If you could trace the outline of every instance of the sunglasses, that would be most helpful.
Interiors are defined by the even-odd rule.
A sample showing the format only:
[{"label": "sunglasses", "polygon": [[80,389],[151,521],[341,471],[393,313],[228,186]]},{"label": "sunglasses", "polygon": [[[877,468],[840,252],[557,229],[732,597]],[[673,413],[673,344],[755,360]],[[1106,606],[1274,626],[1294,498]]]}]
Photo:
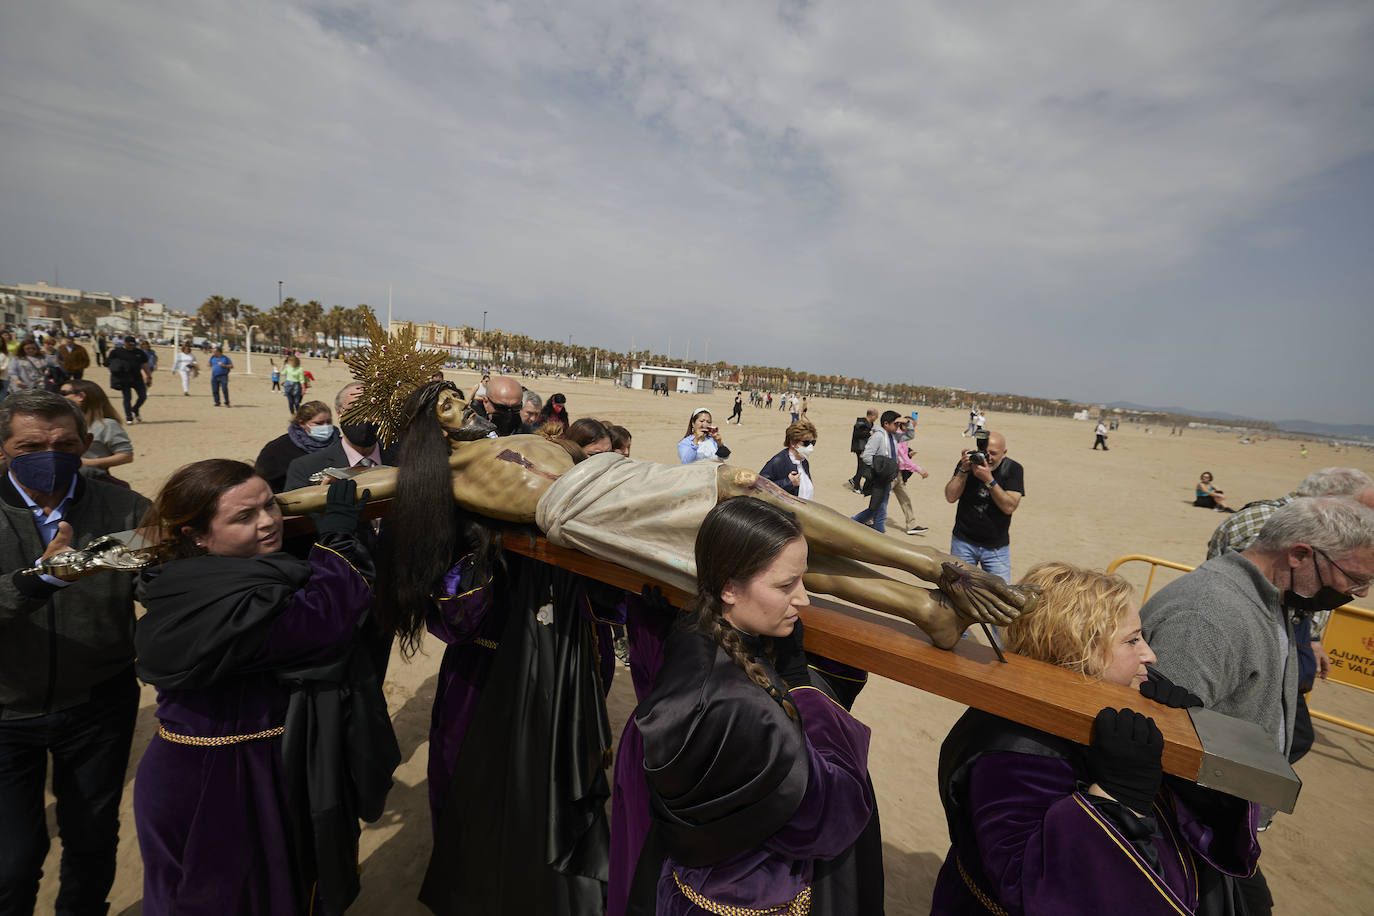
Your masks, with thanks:
[{"label": "sunglasses", "polygon": [[804,440],[801,440],[799,444],[803,446],[811,446],[815,445],[816,441],[815,439],[808,439]]}]

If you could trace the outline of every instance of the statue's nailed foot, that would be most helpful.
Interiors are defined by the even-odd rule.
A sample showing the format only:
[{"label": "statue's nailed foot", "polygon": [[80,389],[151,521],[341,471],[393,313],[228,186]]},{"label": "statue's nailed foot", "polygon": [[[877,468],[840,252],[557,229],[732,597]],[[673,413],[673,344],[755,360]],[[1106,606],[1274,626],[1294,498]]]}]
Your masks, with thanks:
[{"label": "statue's nailed foot", "polygon": [[1005,625],[1034,610],[1038,604],[1041,592],[1037,586],[1011,586],[999,577],[981,570],[947,562],[943,564],[937,585],[939,590],[937,603],[946,611],[925,630],[938,648],[953,649],[967,628],[976,623]]}]

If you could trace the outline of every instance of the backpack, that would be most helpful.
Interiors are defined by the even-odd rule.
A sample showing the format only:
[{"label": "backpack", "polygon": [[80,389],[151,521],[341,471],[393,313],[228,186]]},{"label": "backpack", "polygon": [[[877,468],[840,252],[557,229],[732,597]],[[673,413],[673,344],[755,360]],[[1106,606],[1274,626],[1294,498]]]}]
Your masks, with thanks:
[{"label": "backpack", "polygon": [[45,368],[44,379],[44,387],[49,391],[55,393],[59,393],[62,385],[71,377],[65,369],[60,366],[52,364],[48,364]]}]

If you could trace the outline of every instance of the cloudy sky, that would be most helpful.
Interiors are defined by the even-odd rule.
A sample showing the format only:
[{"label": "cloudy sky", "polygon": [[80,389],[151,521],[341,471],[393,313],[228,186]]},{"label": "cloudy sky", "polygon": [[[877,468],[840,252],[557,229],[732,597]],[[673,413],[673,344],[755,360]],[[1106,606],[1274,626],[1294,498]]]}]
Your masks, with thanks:
[{"label": "cloudy sky", "polygon": [[177,0],[10,0],[0,11],[0,281],[52,283],[145,296],[192,309],[213,292],[271,307],[282,279],[287,296],[384,309],[390,284],[398,317],[487,326],[624,350],[635,346],[713,359],[1051,397],[1172,404],[1279,419],[1374,423],[1369,355],[1374,338],[1374,4],[1364,0],[1055,3],[923,2],[628,2],[466,3],[432,0],[278,3]]}]

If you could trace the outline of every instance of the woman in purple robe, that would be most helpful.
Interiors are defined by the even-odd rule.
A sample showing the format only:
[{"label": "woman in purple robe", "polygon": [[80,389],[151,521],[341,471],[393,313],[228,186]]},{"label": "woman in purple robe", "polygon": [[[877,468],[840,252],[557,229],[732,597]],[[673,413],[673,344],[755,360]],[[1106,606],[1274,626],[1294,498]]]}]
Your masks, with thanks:
[{"label": "woman in purple robe", "polygon": [[[939,771],[941,793],[953,845],[937,878],[931,914],[1048,914],[1082,916],[1127,910],[1141,916],[1236,913],[1231,877],[1251,874],[1258,860],[1257,805],[1162,774],[1163,738],[1152,720],[1130,709],[1105,708],[1097,715],[1091,744],[1085,747],[977,710],[969,710],[952,729],[941,748]],[[1151,700],[1175,707],[1202,706],[1199,699],[1146,667],[1156,659],[1142,635],[1139,614],[1126,580],[1058,563],[1044,563],[1032,569],[1021,582],[1044,588],[1041,609],[1007,626],[1006,643],[1009,650],[1135,690]]]},{"label": "woman in purple robe", "polygon": [[[312,911],[341,912],[351,899],[321,899],[337,861],[309,838],[312,817],[317,826],[332,815],[317,809],[321,788],[293,775],[296,746],[307,770],[332,761],[316,754],[316,737],[292,733],[298,710],[285,671],[313,666],[342,655],[354,641],[371,605],[370,562],[354,535],[361,507],[353,480],[332,485],[327,510],[315,519],[319,536],[306,562],[281,552],[282,516],[269,485],[245,463],[215,459],[190,464],[172,475],[154,503],[147,526],[175,559],[145,574],[143,600],[148,611],[135,627],[139,677],[158,688],[158,732],[142,759],[135,780],[134,809],[144,866],[143,912],[152,916],[174,913],[301,914]],[[353,854],[352,893],[356,893],[356,809],[346,806],[346,814],[330,824]],[[329,724],[311,720],[307,731],[329,733]]]},{"label": "woman in purple robe", "polygon": [[[798,612],[809,603],[802,581],[808,546],[793,515],[749,497],[724,500],[708,514],[695,541],[698,582],[695,609],[665,645],[662,671],[632,720],[642,740],[642,767],[652,818],[638,856],[627,912],[667,916],[728,912],[803,913],[812,905],[813,881],[828,862],[846,855],[873,822],[875,802],[866,771],[870,731],[807,679]],[[859,913],[862,887],[854,901],[826,912]],[[877,911],[881,911],[880,871],[866,889],[878,888]]]}]

